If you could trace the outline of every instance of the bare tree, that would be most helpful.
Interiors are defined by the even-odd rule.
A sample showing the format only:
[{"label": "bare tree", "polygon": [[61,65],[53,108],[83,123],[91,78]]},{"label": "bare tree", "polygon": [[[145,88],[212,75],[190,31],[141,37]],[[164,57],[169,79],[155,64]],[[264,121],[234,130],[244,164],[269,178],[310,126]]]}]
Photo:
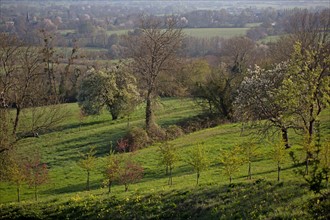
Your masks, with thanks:
[{"label": "bare tree", "polygon": [[130,36],[127,42],[130,55],[133,61],[132,65],[135,72],[138,76],[141,85],[146,92],[145,96],[146,104],[146,130],[149,131],[155,124],[153,108],[153,100],[156,94],[158,81],[158,77],[161,72],[166,72],[171,71],[178,61],[177,53],[181,45],[184,36],[181,28],[178,28],[178,22],[174,19],[169,18],[165,22],[155,18],[141,18],[141,30],[140,34]]}]

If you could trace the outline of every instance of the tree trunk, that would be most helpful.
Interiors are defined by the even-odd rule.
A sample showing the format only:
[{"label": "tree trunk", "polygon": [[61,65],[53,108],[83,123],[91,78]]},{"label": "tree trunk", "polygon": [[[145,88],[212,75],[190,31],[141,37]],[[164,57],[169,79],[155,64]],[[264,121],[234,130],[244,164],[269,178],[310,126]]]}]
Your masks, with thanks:
[{"label": "tree trunk", "polygon": [[289,144],[288,137],[288,133],[286,128],[282,128],[281,130],[282,134],[282,138],[285,144],[285,148],[287,149],[291,147]]},{"label": "tree trunk", "polygon": [[198,171],[197,174],[197,180],[196,184],[198,187],[200,174]]},{"label": "tree trunk", "polygon": [[21,186],[17,185],[17,201],[20,202],[20,187]]},{"label": "tree trunk", "polygon": [[129,191],[128,190],[128,184],[125,184],[125,192]]},{"label": "tree trunk", "polygon": [[278,173],[277,180],[280,181],[280,170],[281,172],[280,162],[278,162],[277,167],[278,165],[277,169]]},{"label": "tree trunk", "polygon": [[108,192],[110,195],[111,191],[112,181],[109,180],[108,187]]},{"label": "tree trunk", "polygon": [[131,128],[130,127],[130,115],[128,115],[127,118],[127,129]]},{"label": "tree trunk", "polygon": [[306,154],[305,169],[305,175],[309,175],[309,164],[310,154],[308,151]]},{"label": "tree trunk", "polygon": [[87,191],[90,191],[90,173],[91,172],[87,171],[87,180],[86,187]]},{"label": "tree trunk", "polygon": [[147,133],[149,132],[154,124],[154,118],[152,106],[152,103],[151,90],[149,89],[146,100],[146,129]]},{"label": "tree trunk", "polygon": [[16,108],[16,113],[14,125],[13,129],[13,133],[11,134],[16,135],[17,130],[19,122],[20,112],[21,112],[21,108],[16,104],[17,105]]},{"label": "tree trunk", "polygon": [[168,185],[172,185],[172,169],[173,168],[169,167],[169,180]]},{"label": "tree trunk", "polygon": [[34,188],[35,188],[34,192],[35,196],[35,201],[38,201],[37,190],[37,185],[35,184]]},{"label": "tree trunk", "polygon": [[251,163],[249,160],[248,171],[248,179],[252,180],[250,179],[252,179],[251,168]]}]

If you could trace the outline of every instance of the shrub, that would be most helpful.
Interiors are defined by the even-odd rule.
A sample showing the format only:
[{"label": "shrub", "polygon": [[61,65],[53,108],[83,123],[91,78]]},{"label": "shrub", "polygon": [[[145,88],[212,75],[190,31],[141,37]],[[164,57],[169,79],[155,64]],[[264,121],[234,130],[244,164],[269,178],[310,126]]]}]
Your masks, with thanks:
[{"label": "shrub", "polygon": [[116,151],[120,153],[128,152],[130,150],[129,145],[129,143],[127,139],[124,139],[122,138],[118,140],[117,141]]},{"label": "shrub", "polygon": [[166,130],[166,136],[167,140],[171,140],[179,137],[183,135],[184,133],[180,126],[174,125],[169,126]]},{"label": "shrub", "polygon": [[133,127],[126,135],[123,139],[128,141],[128,151],[132,152],[138,149],[140,149],[146,147],[149,143],[149,138],[146,131],[144,129],[136,127]]},{"label": "shrub", "polygon": [[155,124],[152,126],[151,126],[148,132],[148,135],[151,141],[162,141],[166,140],[166,131],[157,125]]}]

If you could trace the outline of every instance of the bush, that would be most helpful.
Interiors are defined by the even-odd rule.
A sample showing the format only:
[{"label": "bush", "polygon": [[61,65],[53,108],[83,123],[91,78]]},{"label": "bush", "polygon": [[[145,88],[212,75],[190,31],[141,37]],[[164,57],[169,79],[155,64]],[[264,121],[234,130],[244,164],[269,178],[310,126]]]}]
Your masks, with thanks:
[{"label": "bush", "polygon": [[123,139],[128,141],[128,145],[126,149],[128,149],[128,151],[132,152],[134,151],[145,147],[150,143],[149,138],[147,133],[144,129],[136,127],[133,127],[126,135]]},{"label": "bush", "polygon": [[198,115],[191,118],[190,119],[179,122],[179,125],[185,133],[189,133],[201,130],[202,129],[204,129],[214,127],[228,122],[227,120],[221,117],[218,116],[220,115],[212,114],[205,114],[201,115]]},{"label": "bush", "polygon": [[184,133],[181,127],[180,127],[176,125],[170,125],[166,130],[166,139],[168,140],[172,140],[179,137],[183,135]]},{"label": "bush", "polygon": [[315,219],[330,219],[330,191],[329,191],[315,198],[309,200],[307,209],[310,215]]},{"label": "bush", "polygon": [[166,131],[157,125],[153,125],[150,129],[149,128],[148,135],[151,141],[162,141],[166,140]]}]

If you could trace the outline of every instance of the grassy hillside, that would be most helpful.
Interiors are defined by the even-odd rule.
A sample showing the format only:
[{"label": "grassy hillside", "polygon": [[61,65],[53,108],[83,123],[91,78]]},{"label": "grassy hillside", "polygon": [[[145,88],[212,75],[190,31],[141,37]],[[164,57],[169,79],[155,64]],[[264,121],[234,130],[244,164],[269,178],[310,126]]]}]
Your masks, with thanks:
[{"label": "grassy hillside", "polygon": [[[15,187],[9,184],[0,183],[0,196],[0,218],[16,219],[22,216],[42,219],[46,218],[93,219],[132,219],[132,216],[138,219],[189,219],[233,219],[242,218],[247,219],[266,218],[293,219],[305,219],[312,218],[314,209],[329,210],[329,200],[323,208],[324,203],[308,202],[316,196],[309,191],[304,180],[293,171],[298,167],[294,167],[287,153],[285,162],[282,167],[281,181],[277,182],[276,162],[272,161],[272,144],[259,136],[259,154],[252,164],[252,180],[247,180],[247,164],[242,165],[239,171],[233,177],[233,183],[229,185],[229,178],[222,172],[219,158],[221,150],[230,149],[236,145],[250,140],[251,136],[241,135],[241,124],[226,124],[192,133],[183,136],[170,142],[178,148],[179,161],[173,171],[173,186],[168,186],[164,168],[159,165],[158,143],[129,155],[141,164],[145,171],[144,178],[138,183],[131,185],[128,192],[124,192],[124,185],[114,184],[111,195],[107,195],[107,190],[103,185],[102,169],[111,141],[115,141],[125,133],[127,128],[127,120],[123,119],[113,122],[107,113],[94,117],[88,117],[80,122],[78,114],[78,108],[74,103],[67,106],[71,112],[71,116],[59,127],[50,133],[44,134],[38,139],[26,139],[20,146],[23,151],[28,152],[33,148],[38,148],[43,154],[43,161],[47,162],[50,168],[51,181],[39,190],[40,198],[39,202],[33,202],[33,190],[26,187],[22,189],[23,193],[21,205],[16,203]],[[198,114],[201,110],[190,100],[167,99],[162,101],[157,110],[157,120],[163,126],[170,125]],[[201,173],[200,185],[196,187],[196,175],[186,161],[189,153],[194,146],[201,143],[207,148],[208,156],[211,163],[208,169]],[[80,152],[86,151],[91,145],[95,146],[98,152],[97,167],[91,174],[92,191],[88,192],[84,191],[86,178],[85,172],[77,166]],[[329,110],[322,115],[321,129],[323,138],[330,138],[330,123]],[[299,137],[292,133],[291,140],[293,145],[291,149],[302,160],[305,156],[302,150]],[[131,116],[131,126],[142,126],[144,113],[142,107]],[[310,204],[321,204],[313,208],[309,207]]]}]

